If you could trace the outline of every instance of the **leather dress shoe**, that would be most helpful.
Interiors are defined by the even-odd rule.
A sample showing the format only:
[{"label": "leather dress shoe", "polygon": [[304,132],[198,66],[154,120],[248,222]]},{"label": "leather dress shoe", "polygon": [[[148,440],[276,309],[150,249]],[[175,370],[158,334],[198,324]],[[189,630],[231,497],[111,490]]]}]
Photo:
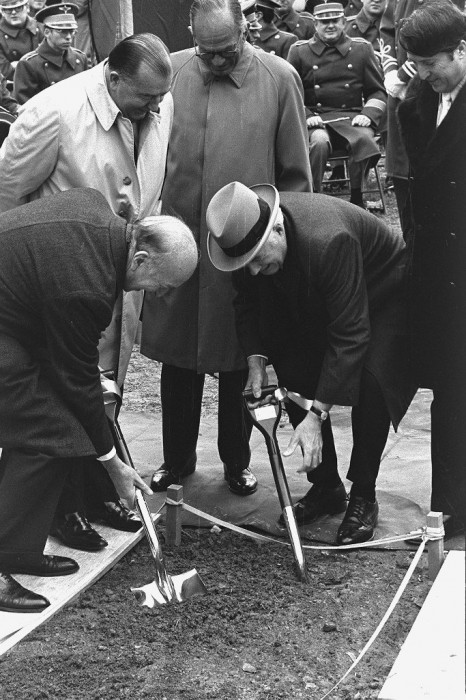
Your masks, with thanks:
[{"label": "leather dress shoe", "polygon": [[129,532],[137,532],[142,526],[142,522],[139,516],[134,511],[127,508],[125,504],[120,501],[111,502],[104,502],[98,516],[113,528],[119,530]]},{"label": "leather dress shoe", "polygon": [[[293,505],[293,508],[298,526],[302,526],[310,523],[322,516],[327,515],[334,515],[345,511],[347,504],[348,497],[343,483],[341,483],[335,488],[328,488],[318,485],[313,485],[307,493]],[[277,524],[284,529],[285,522],[282,514]]]},{"label": "leather dress shoe", "polygon": [[0,574],[0,610],[7,612],[29,612],[34,613],[41,612],[51,604],[46,598],[23,587],[8,574]]},{"label": "leather dress shoe", "polygon": [[338,545],[345,545],[361,543],[372,539],[377,522],[379,509],[377,501],[373,502],[367,500],[359,496],[350,496],[349,502],[345,516],[337,532],[336,541]]},{"label": "leather dress shoe", "polygon": [[250,470],[249,467],[240,471],[234,471],[228,468],[227,465],[224,465],[224,477],[228,484],[229,490],[237,495],[247,496],[254,493],[257,489],[258,483],[256,478]]},{"label": "leather dress shoe", "polygon": [[79,566],[77,562],[70,558],[61,556],[43,554],[40,560],[36,563],[22,562],[16,562],[8,567],[8,573],[15,574],[25,574],[44,577],[48,577],[63,576],[73,574],[79,570]]},{"label": "leather dress shoe", "polygon": [[99,551],[108,545],[107,541],[94,529],[86,518],[76,511],[75,513],[66,514],[63,518],[56,518],[51,529],[51,534],[59,539],[62,543],[71,548],[87,551]]},{"label": "leather dress shoe", "polygon": [[150,482],[150,487],[153,492],[161,492],[166,491],[168,487],[174,484],[180,484],[182,478],[194,473],[195,469],[195,465],[192,469],[182,474],[176,474],[162,467],[155,471]]}]

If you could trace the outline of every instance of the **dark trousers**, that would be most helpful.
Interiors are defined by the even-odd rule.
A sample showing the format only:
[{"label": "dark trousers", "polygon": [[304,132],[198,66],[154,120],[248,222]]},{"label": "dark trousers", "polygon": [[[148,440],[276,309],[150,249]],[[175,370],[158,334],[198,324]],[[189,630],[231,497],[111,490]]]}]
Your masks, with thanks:
[{"label": "dark trousers", "polygon": [[40,560],[50,529],[62,488],[69,471],[75,466],[76,459],[57,459],[26,450],[4,448],[0,460],[0,572],[5,573],[14,568],[14,563],[20,559],[28,563],[34,563]]},{"label": "dark trousers", "polygon": [[[197,458],[196,451],[198,437],[205,375],[194,371],[163,364],[161,375],[161,396],[163,427],[164,468],[176,474],[190,473],[195,467]],[[221,461],[234,473],[249,467],[250,457],[249,439],[253,427],[243,407],[242,392],[248,376],[247,370],[219,373],[218,404],[218,449]]]},{"label": "dark trousers", "polygon": [[442,387],[434,389],[433,393],[434,399],[431,405],[431,445],[432,479],[431,510],[438,511],[454,516],[464,521],[466,506],[466,489],[465,484],[466,462],[466,388],[463,382],[459,382],[450,387],[447,381]]},{"label": "dark trousers", "polygon": [[[363,370],[361,381],[359,404],[352,409],[351,417],[352,423],[353,445],[347,478],[353,482],[353,489],[366,491],[375,487],[383,451],[385,447],[390,427],[390,416],[381,389],[375,377],[366,370]],[[309,482],[328,488],[334,488],[340,481],[330,416],[322,425],[322,436],[323,440],[322,461],[315,470],[308,472],[307,477]],[[291,401],[286,404],[293,428],[305,418],[306,412]]]},{"label": "dark trousers", "polygon": [[57,516],[63,516],[69,513],[78,512],[89,517],[98,511],[103,502],[119,500],[119,496],[106,470],[98,460],[90,457],[76,460],[68,473],[57,507]]}]

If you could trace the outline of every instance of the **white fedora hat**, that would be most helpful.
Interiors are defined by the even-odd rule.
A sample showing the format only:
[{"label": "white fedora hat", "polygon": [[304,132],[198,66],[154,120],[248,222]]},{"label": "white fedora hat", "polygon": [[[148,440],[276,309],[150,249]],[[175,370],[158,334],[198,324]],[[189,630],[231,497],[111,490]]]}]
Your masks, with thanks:
[{"label": "white fedora hat", "polygon": [[266,241],[275,223],[279,207],[279,194],[274,186],[267,184],[256,185],[249,188],[241,183],[232,182],[219,190],[210,201],[205,215],[208,229],[207,249],[212,264],[221,271],[233,271],[244,267],[255,257]]}]

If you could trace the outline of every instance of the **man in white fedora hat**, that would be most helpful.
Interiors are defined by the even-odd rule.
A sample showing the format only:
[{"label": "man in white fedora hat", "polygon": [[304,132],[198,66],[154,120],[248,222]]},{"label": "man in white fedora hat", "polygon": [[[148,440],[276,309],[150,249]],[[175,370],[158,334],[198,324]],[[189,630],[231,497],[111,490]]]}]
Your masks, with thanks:
[{"label": "man in white fedora hat", "polygon": [[284,456],[290,456],[299,445],[303,454],[302,469],[313,486],[295,505],[297,522],[304,525],[322,515],[343,512],[347,504],[346,492],[339,475],[329,413],[334,404],[352,406],[353,449],[347,478],[353,483],[346,513],[337,533],[337,544],[351,544],[372,539],[379,511],[374,488],[391,421],[396,429],[413,395],[405,365],[404,242],[379,219],[351,204],[321,195],[304,193],[279,193],[272,185],[258,185],[248,188],[235,181],[222,188],[211,200],[207,210],[208,250],[211,261],[217,269],[232,273],[237,294],[234,301],[237,333],[249,366],[247,385],[259,399],[262,386],[267,385],[266,364],[272,363],[281,385],[305,397],[300,406],[290,402],[287,409],[295,430]]}]

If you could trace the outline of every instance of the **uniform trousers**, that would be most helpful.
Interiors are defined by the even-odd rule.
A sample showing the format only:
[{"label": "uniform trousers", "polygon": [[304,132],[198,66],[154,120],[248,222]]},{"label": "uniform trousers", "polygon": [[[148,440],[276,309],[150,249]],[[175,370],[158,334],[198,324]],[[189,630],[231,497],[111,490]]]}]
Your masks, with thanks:
[{"label": "uniform trousers", "polygon": [[[163,364],[161,375],[161,400],[162,408],[164,468],[177,475],[189,474],[195,469],[197,458],[196,449],[199,432],[202,399],[205,375],[191,370]],[[250,455],[249,439],[253,425],[243,406],[242,391],[246,383],[248,370],[219,372],[218,405],[218,449],[221,461],[228,467],[230,474],[236,474],[249,467]]]},{"label": "uniform trousers", "polygon": [[55,458],[25,449],[3,448],[0,460],[0,572],[9,573],[17,562],[34,564],[40,562],[63,485],[68,474],[76,466],[77,458]]},{"label": "uniform trousers", "polygon": [[[347,477],[353,484],[353,493],[362,495],[369,499],[375,488],[381,460],[390,428],[390,415],[382,391],[376,378],[365,368],[362,373],[358,406],[353,406],[351,414],[353,445]],[[313,470],[307,473],[307,481],[325,488],[335,488],[341,481],[338,470],[337,458],[330,415],[322,424],[322,462]],[[286,406],[291,422],[295,428],[308,413],[290,400]],[[313,398],[308,391],[300,391],[308,398]],[[291,387],[284,382],[277,371],[281,385]]]},{"label": "uniform trousers", "polygon": [[[324,128],[313,128],[309,130],[309,151],[311,170],[313,178],[314,192],[321,192],[321,188],[328,159],[334,150],[347,150],[349,158],[348,161],[348,170],[351,189],[362,189],[368,159],[356,161],[357,155],[353,153],[349,144],[344,138],[337,134],[331,134]],[[360,137],[366,135],[368,139],[372,142],[374,133],[370,127],[356,127]]]}]

